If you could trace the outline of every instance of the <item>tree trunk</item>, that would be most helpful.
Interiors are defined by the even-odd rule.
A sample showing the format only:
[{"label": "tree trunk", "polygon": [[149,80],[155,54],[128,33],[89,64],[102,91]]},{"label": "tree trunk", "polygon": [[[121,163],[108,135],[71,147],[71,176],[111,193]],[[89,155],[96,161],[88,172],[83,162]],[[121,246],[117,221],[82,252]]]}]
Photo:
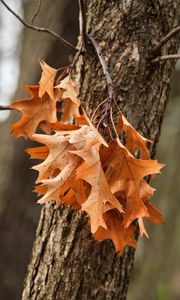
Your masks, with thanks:
[{"label": "tree trunk", "polygon": [[[172,0],[163,4],[163,1],[133,0],[127,1],[89,0],[87,7],[87,31],[100,44],[114,84],[114,88],[117,104],[134,127],[145,136],[153,141],[152,148],[152,157],[155,152],[155,147],[159,137],[161,125],[170,87],[170,83],[174,69],[174,64],[169,61],[162,64],[150,64],[150,53],[158,41],[178,23],[178,1]],[[130,275],[132,270],[134,257],[134,249],[126,247],[122,257],[117,256],[111,241],[96,243],[92,238],[84,215],[79,212],[74,212],[68,207],[57,207],[52,203],[44,206],[42,210],[31,259],[28,270],[23,295],[23,300],[48,299],[56,300],[75,299],[94,299],[98,300],[111,299],[126,299]],[[88,109],[89,113],[103,100],[107,97],[107,88],[102,69],[92,45],[88,42],[85,55],[80,57],[76,67],[77,71],[76,76],[80,83],[80,97],[83,101],[83,105]],[[163,47],[162,53],[176,53],[178,45],[176,36]],[[161,51],[156,54],[161,55]]]}]

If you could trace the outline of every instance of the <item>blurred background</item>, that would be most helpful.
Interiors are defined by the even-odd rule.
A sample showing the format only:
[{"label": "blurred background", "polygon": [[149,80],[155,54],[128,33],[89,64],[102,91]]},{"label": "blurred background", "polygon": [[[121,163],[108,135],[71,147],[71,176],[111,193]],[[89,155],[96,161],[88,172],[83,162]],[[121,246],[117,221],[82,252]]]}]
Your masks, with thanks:
[{"label": "blurred background", "polygon": [[[144,296],[148,300],[163,300],[180,299],[180,238],[180,215],[178,211],[178,205],[180,194],[180,186],[179,182],[180,172],[179,164],[180,150],[180,100],[180,64],[176,63],[176,75],[173,79],[171,95],[166,112],[156,155],[159,161],[166,164],[166,167],[152,184],[158,190],[152,202],[165,214],[166,225],[148,226],[150,239],[143,238],[139,242],[135,259],[135,264],[128,295],[128,300],[143,300]],[[32,164],[23,150],[29,147],[30,143],[21,139],[15,140],[10,134],[10,125],[19,118],[18,114],[0,111],[0,164],[1,168],[0,179],[0,300],[17,300],[21,298],[23,283],[34,239],[40,213],[40,207],[36,203],[35,197],[32,193],[34,179],[36,175],[30,168]],[[0,105],[7,105],[14,99],[22,99],[25,95],[21,88],[25,85],[35,84],[39,81],[40,70],[38,59],[44,59],[47,63],[56,68],[67,65],[69,60],[73,53],[53,38],[45,34],[32,31],[23,27],[0,3]],[[49,28],[57,32],[76,45],[78,33],[78,12],[77,1],[57,0],[52,1],[48,0],[39,1],[5,0],[13,9],[30,23],[40,4],[40,10],[34,21],[34,25]]]}]

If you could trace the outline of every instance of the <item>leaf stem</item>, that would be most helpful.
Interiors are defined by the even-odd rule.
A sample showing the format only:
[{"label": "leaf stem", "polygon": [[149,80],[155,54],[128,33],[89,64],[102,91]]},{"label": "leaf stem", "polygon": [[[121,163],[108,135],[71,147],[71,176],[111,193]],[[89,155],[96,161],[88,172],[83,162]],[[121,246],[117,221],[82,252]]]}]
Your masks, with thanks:
[{"label": "leaf stem", "polygon": [[113,83],[107,66],[103,56],[102,53],[102,51],[100,47],[93,37],[89,35],[88,34],[88,39],[91,41],[92,45],[93,45],[98,57],[102,67],[104,75],[105,75],[107,83],[108,88],[109,98],[112,99],[113,97],[114,91],[113,87]]}]

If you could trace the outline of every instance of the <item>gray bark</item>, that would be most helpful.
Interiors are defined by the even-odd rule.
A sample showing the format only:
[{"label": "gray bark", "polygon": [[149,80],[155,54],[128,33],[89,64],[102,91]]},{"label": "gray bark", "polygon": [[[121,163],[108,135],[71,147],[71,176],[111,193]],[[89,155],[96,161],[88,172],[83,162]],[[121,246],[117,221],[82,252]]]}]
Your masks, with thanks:
[{"label": "gray bark", "polygon": [[[172,27],[176,26],[179,18],[177,9],[178,1],[134,1],[101,1],[89,0],[87,9],[88,15],[87,30],[100,44],[110,70],[114,85],[117,102],[120,108],[124,112],[131,124],[147,137],[153,141],[152,150],[152,156],[155,152],[155,147],[159,137],[161,124],[166,104],[169,94],[170,84],[174,69],[174,64],[169,61],[162,64],[150,65],[149,54],[155,45]],[[134,259],[134,250],[128,247],[121,258],[116,254],[111,241],[106,241],[102,243],[97,243],[92,240],[86,221],[86,217],[79,212],[74,212],[69,208],[57,207],[53,204],[48,204],[43,207],[26,279],[23,295],[23,300],[48,299],[89,299],[126,299],[129,281]],[[107,94],[106,82],[104,78],[101,66],[91,45],[89,43],[85,57],[81,56],[77,65],[77,77],[81,83],[80,96],[84,102],[84,106],[91,112],[98,103],[106,98]],[[163,47],[162,53],[176,53],[178,45],[178,40],[176,36]]]}]

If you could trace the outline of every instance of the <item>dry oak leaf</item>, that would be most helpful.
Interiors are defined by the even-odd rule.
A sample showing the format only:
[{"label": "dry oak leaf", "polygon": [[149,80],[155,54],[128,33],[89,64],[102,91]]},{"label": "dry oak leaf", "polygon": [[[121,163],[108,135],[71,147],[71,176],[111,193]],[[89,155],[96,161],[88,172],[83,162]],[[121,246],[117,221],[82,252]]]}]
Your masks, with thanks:
[{"label": "dry oak leaf", "polygon": [[154,207],[149,201],[144,204],[146,205],[149,215],[149,217],[147,219],[153,224],[163,224],[165,223],[164,219],[162,215],[156,207]]},{"label": "dry oak leaf", "polygon": [[100,241],[102,241],[106,239],[110,239],[112,240],[117,251],[119,255],[122,255],[125,247],[127,246],[136,247],[137,242],[134,237],[135,227],[132,225],[125,229],[123,225],[123,218],[121,214],[116,210],[112,210],[104,214],[104,219],[107,225],[107,230],[101,227],[99,227],[97,231],[94,235],[95,240]]},{"label": "dry oak leaf", "polygon": [[[58,131],[53,135],[38,134],[34,134],[32,137],[33,140],[42,144],[44,144],[48,147],[49,153],[47,157],[43,162],[38,165],[32,168],[39,171],[39,175],[36,181],[37,183],[44,179],[44,175],[46,175],[48,171],[50,178],[55,170],[58,169],[61,171],[68,165],[68,160],[71,155],[68,151],[78,149],[84,146],[87,132],[90,130],[88,126],[83,126],[83,127],[75,130],[67,131],[61,130],[63,131]],[[64,128],[69,127],[67,124]]]},{"label": "dry oak leaf", "polygon": [[[152,205],[149,201],[150,197],[151,199],[155,191],[155,189],[150,186],[145,180],[142,180],[141,183],[140,194],[141,198],[143,201],[144,202],[150,216],[145,218],[153,224],[164,224],[164,219],[163,215],[159,212],[159,210]],[[143,232],[140,230],[141,234]],[[141,227],[139,228],[141,229]],[[141,223],[142,225],[142,222]]]},{"label": "dry oak leaf", "polygon": [[67,76],[66,78],[65,76],[65,80],[64,78],[57,87],[63,90],[62,97],[63,100],[67,98],[71,99],[75,104],[79,106],[80,105],[80,101],[77,95],[77,90],[76,86],[74,82],[70,77],[71,76]]},{"label": "dry oak leaf", "polygon": [[51,128],[55,131],[69,131],[76,130],[80,128],[80,126],[71,124],[66,124],[61,122],[57,122],[53,124],[51,124]]},{"label": "dry oak leaf", "polygon": [[86,147],[88,148],[98,143],[106,147],[108,147],[108,145],[102,136],[99,132],[94,126],[84,110],[85,109],[81,109],[83,110],[83,115],[80,115],[82,116],[76,118],[78,124],[82,125],[86,125],[90,127],[91,131],[90,131],[88,136],[87,138]]},{"label": "dry oak leaf", "polygon": [[141,193],[142,179],[147,175],[160,173],[160,169],[165,165],[160,164],[155,160],[143,160],[137,159],[131,155],[131,154],[122,144],[119,139],[117,139],[110,143],[109,147],[103,152],[103,167],[106,168],[106,177],[113,193],[119,192],[125,194],[126,202],[126,207],[123,222],[126,229],[135,219],[143,217],[149,217],[149,213],[146,206],[143,201]]},{"label": "dry oak leaf", "polygon": [[79,109],[80,105],[80,101],[77,95],[77,92],[75,84],[71,79],[70,76],[67,76],[66,78],[62,80],[58,86],[55,88],[60,88],[62,91],[62,99],[64,102],[64,108],[62,116],[62,122],[65,122],[71,120],[76,117],[78,117],[80,116]]},{"label": "dry oak leaf", "polygon": [[149,215],[150,216],[146,218],[153,224],[162,224],[164,223],[164,219],[162,214],[160,213],[158,209],[153,206],[149,201],[149,200],[153,195],[156,190],[149,185],[145,180],[142,180],[141,183],[141,198],[145,204],[147,208]]},{"label": "dry oak leaf", "polygon": [[84,180],[74,180],[72,183],[71,189],[69,189],[67,193],[63,196],[61,200],[63,204],[66,204],[71,205],[72,208],[76,210],[80,210],[81,208],[82,203],[86,202],[87,196],[85,184],[83,181]]},{"label": "dry oak leaf", "polygon": [[105,223],[103,215],[107,210],[114,208],[118,209],[121,212],[123,212],[122,206],[116,198],[111,192],[110,188],[105,177],[100,160],[99,154],[99,150],[100,144],[94,144],[91,148],[87,148],[77,151],[73,151],[71,152],[81,157],[84,161],[78,168],[76,172],[77,179],[81,179],[85,181],[91,185],[91,190],[90,194],[88,198],[82,205],[81,209],[89,215],[90,219],[91,228],[91,232],[94,233],[98,230],[99,226],[103,227],[107,229],[106,223]]},{"label": "dry oak leaf", "polygon": [[39,95],[40,99],[46,92],[48,94],[50,98],[54,100],[55,95],[54,94],[54,83],[55,77],[57,73],[57,70],[51,67],[42,60],[40,60],[40,63],[42,70],[41,78],[39,84]]},{"label": "dry oak leaf", "polygon": [[[51,136],[39,134],[33,135],[33,140],[41,143],[46,145],[49,150],[49,154],[45,161],[38,165],[32,168],[39,171],[39,176],[36,182],[41,183],[45,188],[38,187],[34,190],[39,194],[41,193],[45,195],[37,202],[42,203],[51,200],[55,200],[57,204],[63,203],[63,198],[68,191],[70,189],[74,187],[75,171],[78,165],[82,162],[81,158],[71,152],[71,150],[75,150],[83,148],[86,142],[86,137],[88,132],[92,130],[88,126],[84,126],[76,130],[68,131],[59,131],[54,135],[49,135]],[[43,178],[47,178],[47,173],[49,178],[45,179]]]},{"label": "dry oak leaf", "polygon": [[150,159],[149,151],[147,147],[147,143],[151,143],[151,141],[145,138],[136,131],[127,120],[122,113],[121,113],[118,118],[117,131],[119,135],[121,132],[125,132],[126,136],[126,148],[132,153],[130,154],[134,154],[136,150],[139,150],[140,152],[140,157],[143,159]]},{"label": "dry oak leaf", "polygon": [[73,120],[74,118],[80,115],[79,110],[79,106],[73,102],[70,98],[66,98],[65,100],[64,98],[64,109],[62,115],[62,122],[65,122]]},{"label": "dry oak leaf", "polygon": [[12,126],[12,133],[17,137],[23,136],[25,138],[31,138],[36,131],[38,126],[41,126],[45,122],[49,123],[53,123],[57,122],[56,109],[56,103],[59,99],[59,93],[58,89],[55,93],[55,100],[53,100],[49,97],[47,92],[42,98],[38,97],[39,86],[25,86],[24,89],[26,91],[31,95],[31,98],[12,103],[10,107],[22,113],[22,116],[20,120]]},{"label": "dry oak leaf", "polygon": [[46,146],[40,146],[42,147],[38,147],[30,148],[26,149],[26,152],[30,155],[30,159],[38,159],[42,160],[46,159],[49,153],[48,147]]},{"label": "dry oak leaf", "polygon": [[[149,216],[145,217],[145,218],[153,224],[162,224],[164,223],[164,219],[162,215],[157,208],[154,207],[149,201],[150,197],[151,199],[155,191],[154,187],[153,189],[143,178],[140,183],[140,197],[143,202],[145,205]],[[140,233],[141,237],[143,234],[146,235],[147,238],[148,236],[147,232],[144,226],[143,219],[141,216],[140,218],[138,218]],[[125,193],[121,193],[119,192],[120,193],[115,193],[116,196],[124,208],[126,203],[125,197]]]},{"label": "dry oak leaf", "polygon": [[63,197],[68,191],[72,186],[75,179],[75,170],[76,170],[78,166],[82,161],[80,158],[73,154],[68,152],[67,159],[68,162],[66,166],[62,169],[58,175],[53,178],[40,180],[42,184],[47,190],[46,192],[42,198],[38,200],[38,203],[44,203],[51,200],[55,200],[58,205],[62,203],[63,203]]},{"label": "dry oak leaf", "polygon": [[37,141],[37,142],[45,144],[48,147],[49,153],[46,159],[41,163],[33,167],[33,169],[38,171],[39,175],[36,181],[36,183],[40,182],[43,178],[44,180],[44,176],[48,171],[49,177],[51,177],[55,169],[63,170],[67,164],[68,162],[68,150],[72,150],[72,146],[69,143],[66,137],[57,135],[49,135],[51,136],[40,134],[35,134],[37,135],[33,135],[33,140]]},{"label": "dry oak leaf", "polygon": [[[30,156],[31,159],[38,159],[42,160],[46,159],[49,153],[48,147],[46,146],[40,146],[42,147],[38,147],[30,148],[26,149],[26,151]],[[80,127],[76,125],[72,125],[66,124],[59,122],[57,122],[53,124],[50,124],[51,128],[56,131],[60,131],[60,130],[65,132],[66,131],[70,131],[79,129]],[[41,138],[41,135],[40,136]]]}]

